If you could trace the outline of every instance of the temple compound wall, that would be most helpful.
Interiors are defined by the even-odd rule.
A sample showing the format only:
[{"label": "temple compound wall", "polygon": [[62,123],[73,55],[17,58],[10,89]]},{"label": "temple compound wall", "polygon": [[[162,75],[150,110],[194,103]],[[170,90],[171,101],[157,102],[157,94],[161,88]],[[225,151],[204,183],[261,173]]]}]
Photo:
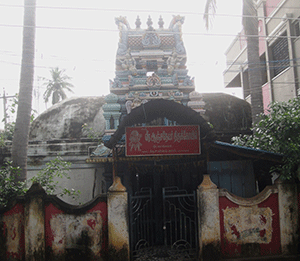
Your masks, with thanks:
[{"label": "temple compound wall", "polygon": [[278,179],[273,186],[268,186],[260,193],[254,197],[250,198],[243,198],[236,196],[224,189],[218,188],[210,179],[209,175],[205,175],[202,183],[198,188],[198,196],[200,257],[204,260],[250,257],[298,255],[299,236],[300,190],[295,183],[284,183]]},{"label": "temple compound wall", "polygon": [[117,186],[107,194],[99,195],[87,204],[79,206],[70,205],[62,201],[55,196],[49,196],[38,183],[34,183],[24,197],[19,197],[12,202],[5,208],[0,209],[0,240],[1,244],[0,249],[0,260],[28,260],[32,261],[55,260],[72,260],[76,261],[85,260],[129,260],[128,222],[126,213],[127,205],[127,193],[123,191],[119,191]]},{"label": "temple compound wall", "polygon": [[[129,234],[127,193],[119,178],[115,177],[114,183],[110,188],[107,195],[100,195],[87,204],[80,206],[74,206],[64,203],[55,196],[48,196],[38,183],[34,183],[24,197],[20,197],[12,202],[5,208],[0,210],[0,244],[0,260],[126,260],[130,260]],[[209,175],[204,175],[203,182],[199,185],[197,193],[198,200],[199,260],[217,260],[230,258],[280,256],[294,256],[298,255],[299,237],[300,187],[294,183],[285,183],[277,179],[275,185],[266,187],[264,191],[252,198],[241,198],[230,193],[225,189],[220,189],[211,182]]]}]

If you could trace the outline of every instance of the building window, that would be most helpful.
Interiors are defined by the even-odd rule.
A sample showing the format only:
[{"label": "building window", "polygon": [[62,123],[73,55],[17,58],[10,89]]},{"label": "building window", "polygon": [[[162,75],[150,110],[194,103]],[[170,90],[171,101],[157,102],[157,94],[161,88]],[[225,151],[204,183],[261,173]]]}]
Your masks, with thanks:
[{"label": "building window", "polygon": [[272,56],[273,58],[271,62],[270,67],[273,68],[273,75],[274,77],[279,74],[283,71],[290,66],[289,56],[288,43],[287,34],[285,33],[280,36],[280,38],[271,46]]},{"label": "building window", "polygon": [[[299,20],[297,20],[294,24],[294,36],[299,37],[300,35],[300,27]],[[300,19],[300,17],[297,18]]]},{"label": "building window", "polygon": [[265,52],[260,58],[260,67],[262,74],[261,72],[262,80],[262,85],[263,85],[268,81],[267,74],[266,63]]}]

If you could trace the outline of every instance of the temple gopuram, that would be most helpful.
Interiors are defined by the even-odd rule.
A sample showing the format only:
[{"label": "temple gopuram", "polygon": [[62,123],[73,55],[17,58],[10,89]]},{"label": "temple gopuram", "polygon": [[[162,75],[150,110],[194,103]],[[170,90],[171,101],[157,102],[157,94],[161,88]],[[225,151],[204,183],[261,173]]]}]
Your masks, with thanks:
[{"label": "temple gopuram", "polygon": [[[214,130],[219,139],[223,141],[230,142],[231,137],[241,134],[249,134],[251,125],[251,112],[250,105],[245,101],[230,95],[222,93],[200,93],[195,91],[195,82],[194,77],[189,76],[186,64],[187,62],[187,56],[182,34],[182,27],[184,23],[184,17],[178,15],[173,17],[168,27],[165,27],[161,16],[159,19],[157,28],[154,28],[152,18],[148,17],[146,30],[141,28],[142,22],[138,16],[135,23],[135,28],[131,28],[125,16],[114,19],[119,30],[119,40],[115,63],[116,65],[115,78],[109,82],[110,94],[105,97],[106,104],[103,107],[106,124],[106,134],[103,140],[108,141],[119,125],[120,121],[134,109],[149,101],[158,99],[171,100],[191,108],[197,112],[208,122],[214,126]],[[164,118],[159,120],[159,125],[171,126],[177,123]],[[158,124],[157,120],[156,122],[151,124]]]},{"label": "temple gopuram", "polygon": [[[147,25],[147,29],[141,29],[141,22],[138,16],[135,23],[136,27],[132,29],[124,16],[116,18],[116,23],[119,29],[120,36],[116,58],[116,75],[114,79],[110,81],[110,90],[111,94],[106,97],[107,105],[103,108],[106,121],[106,130],[116,129],[119,121],[125,115],[130,113],[132,109],[137,107],[144,103],[154,99],[162,99],[173,100],[182,104],[187,105],[189,98],[189,93],[195,90],[195,86],[194,79],[189,76],[186,66],[187,57],[182,38],[182,26],[184,22],[184,17],[180,16],[174,16],[169,26],[165,29],[162,17],[158,20],[159,29],[154,29],[151,17],[148,18]],[[170,121],[163,124],[168,125],[172,124]]]}]

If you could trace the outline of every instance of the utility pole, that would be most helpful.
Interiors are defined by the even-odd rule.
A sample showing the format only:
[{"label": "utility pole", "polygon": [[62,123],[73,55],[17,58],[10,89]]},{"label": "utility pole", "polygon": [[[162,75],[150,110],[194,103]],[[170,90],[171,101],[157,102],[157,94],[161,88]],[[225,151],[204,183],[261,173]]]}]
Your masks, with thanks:
[{"label": "utility pole", "polygon": [[9,98],[13,98],[17,96],[13,95],[15,96],[6,96],[5,89],[4,87],[3,89],[3,95],[4,96],[0,97],[0,99],[3,99],[3,103],[4,119],[4,129],[6,129],[7,125],[7,111],[6,107],[7,99]]},{"label": "utility pole", "polygon": [[4,119],[4,129],[6,129],[7,124],[7,120],[6,105],[6,99],[5,90],[3,87],[3,105]]}]

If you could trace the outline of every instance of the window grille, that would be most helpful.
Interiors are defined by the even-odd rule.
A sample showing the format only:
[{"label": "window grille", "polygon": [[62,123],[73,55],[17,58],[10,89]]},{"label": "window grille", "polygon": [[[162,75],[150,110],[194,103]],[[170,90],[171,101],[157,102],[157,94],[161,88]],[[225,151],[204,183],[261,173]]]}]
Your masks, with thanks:
[{"label": "window grille", "polygon": [[286,33],[282,35],[281,36],[271,47],[273,58],[273,60],[271,66],[273,68],[274,76],[278,75],[280,73],[290,66],[289,55],[288,45],[288,41]]}]

